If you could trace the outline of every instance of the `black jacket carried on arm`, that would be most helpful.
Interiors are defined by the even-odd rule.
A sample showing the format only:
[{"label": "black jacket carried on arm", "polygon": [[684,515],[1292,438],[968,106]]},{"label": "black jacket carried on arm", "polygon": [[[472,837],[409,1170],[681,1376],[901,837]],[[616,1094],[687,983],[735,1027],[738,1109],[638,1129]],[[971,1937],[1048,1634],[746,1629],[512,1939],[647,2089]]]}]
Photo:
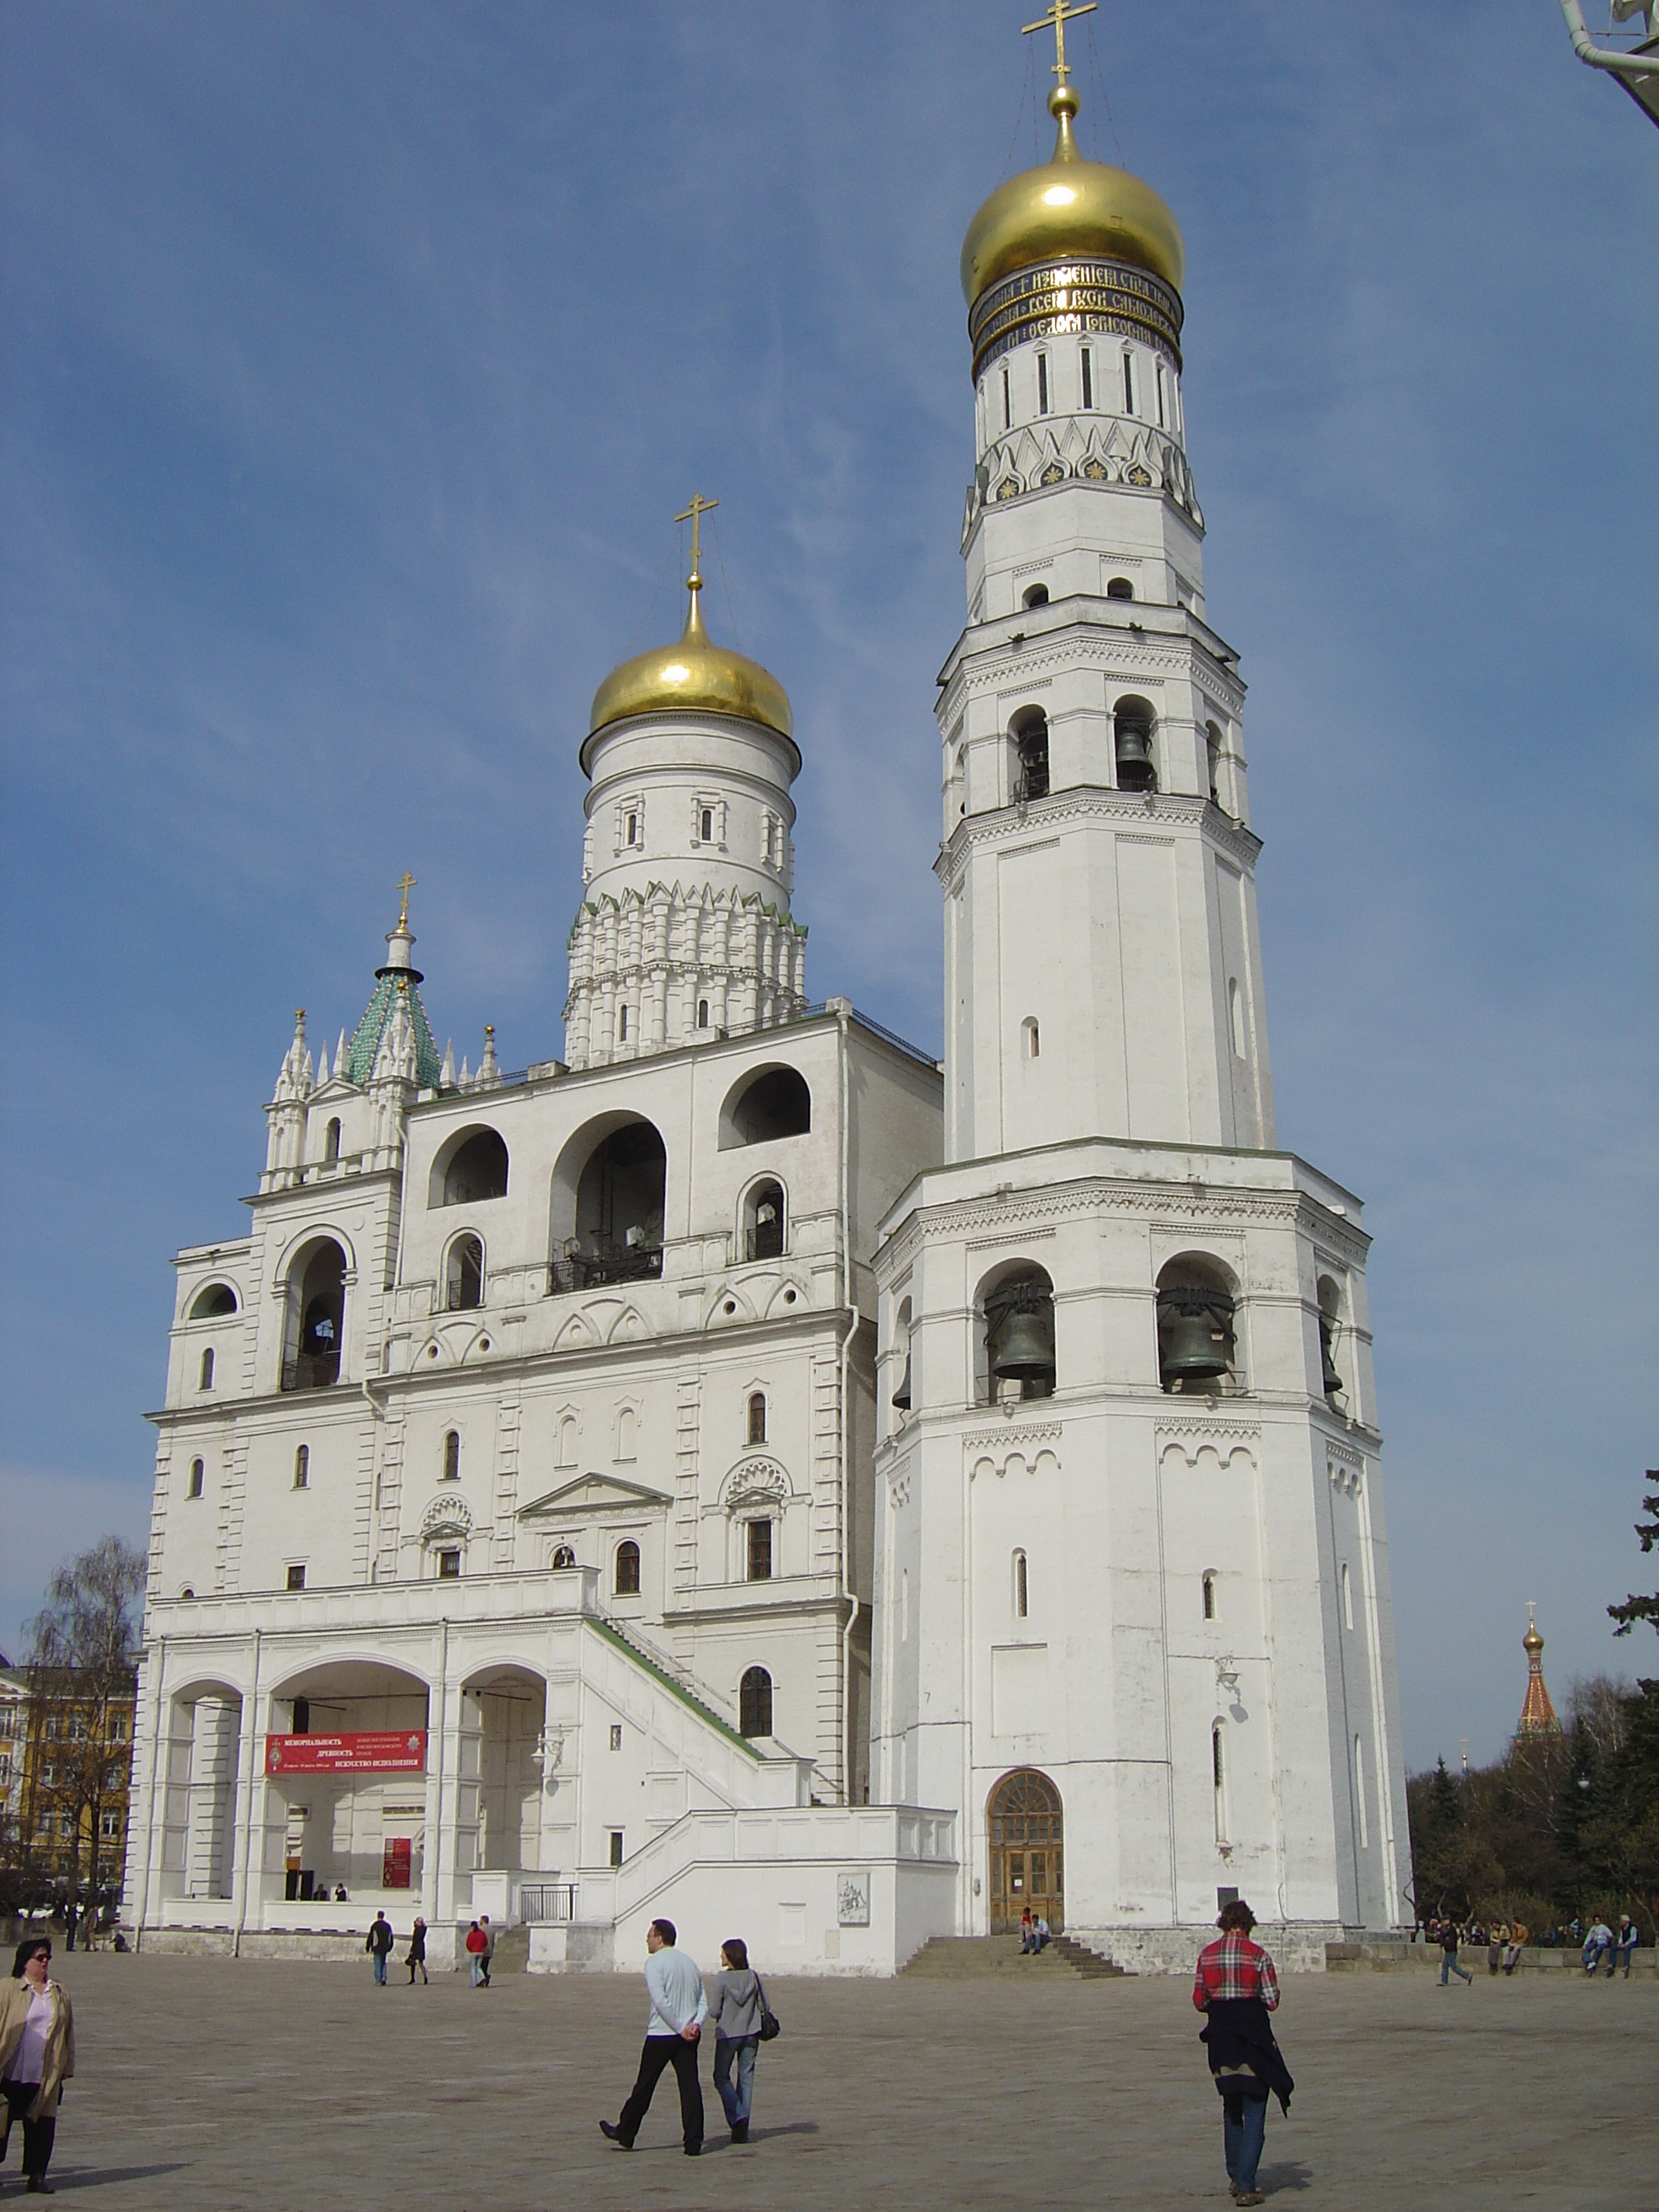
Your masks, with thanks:
[{"label": "black jacket carried on arm", "polygon": [[1253,2094],[1236,2076],[1231,2081],[1222,2076],[1221,2069],[1248,2068],[1262,2094],[1275,2094],[1286,2114],[1294,2084],[1273,2036],[1267,2008],[1258,1997],[1212,2000],[1200,2038],[1206,2045],[1211,2069],[1223,2095]]}]

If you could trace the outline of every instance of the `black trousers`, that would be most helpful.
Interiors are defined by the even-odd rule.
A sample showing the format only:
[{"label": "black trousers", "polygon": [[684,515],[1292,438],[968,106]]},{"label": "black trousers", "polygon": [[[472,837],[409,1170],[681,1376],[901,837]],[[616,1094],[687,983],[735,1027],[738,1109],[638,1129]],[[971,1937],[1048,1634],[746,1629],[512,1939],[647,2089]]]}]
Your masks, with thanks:
[{"label": "black trousers", "polygon": [[684,2148],[701,2149],[704,2130],[704,2110],[698,2069],[699,2045],[678,2036],[647,2036],[636,2081],[618,2119],[620,2138],[631,2146],[647,2113],[662,2073],[671,2064],[676,2073],[679,2092]]},{"label": "black trousers", "polygon": [[55,2138],[56,2116],[32,2120],[24,2116],[40,2093],[40,2083],[20,2083],[7,2080],[0,2083],[5,2099],[4,2129],[0,2134],[0,2159],[3,2155],[13,2119],[22,2119],[22,2168],[26,2176],[43,2180],[49,2166]]}]

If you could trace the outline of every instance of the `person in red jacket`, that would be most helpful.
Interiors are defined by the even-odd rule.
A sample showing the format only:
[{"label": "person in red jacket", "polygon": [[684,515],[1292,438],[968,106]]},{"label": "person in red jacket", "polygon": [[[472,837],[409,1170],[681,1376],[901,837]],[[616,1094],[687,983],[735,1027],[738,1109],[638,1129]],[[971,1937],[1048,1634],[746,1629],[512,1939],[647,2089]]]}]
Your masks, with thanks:
[{"label": "person in red jacket", "polygon": [[464,1945],[469,1958],[470,1977],[471,1986],[477,1987],[484,1984],[484,1960],[489,1942],[477,1920],[471,1923]]}]

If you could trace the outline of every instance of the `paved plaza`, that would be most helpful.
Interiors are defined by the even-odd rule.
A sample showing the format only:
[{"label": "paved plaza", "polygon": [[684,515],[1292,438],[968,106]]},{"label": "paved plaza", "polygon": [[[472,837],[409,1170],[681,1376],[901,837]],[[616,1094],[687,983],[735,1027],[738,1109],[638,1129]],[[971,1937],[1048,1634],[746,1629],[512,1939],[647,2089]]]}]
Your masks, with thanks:
[{"label": "paved plaza", "polygon": [[[666,2206],[854,2212],[863,2207],[1226,2207],[1219,2118],[1183,1980],[1092,1981],[1005,1971],[980,1979],[769,1983],[785,2035],[760,2053],[752,2144],[729,2148],[704,2063],[710,2148],[696,2165],[680,2155],[672,2076],[665,2077],[634,2154],[614,2151],[597,2132],[630,2084],[646,2011],[637,1977],[501,1978],[485,1992],[454,1975],[376,1989],[369,1966],[79,1954],[58,1959],[76,2006],[80,2074],[66,2097],[52,2177],[65,2197],[88,2191],[100,2212],[141,2206],[224,2212],[441,2205],[449,2212]],[[1659,1982],[1589,1985],[1564,1972],[1442,1990],[1422,1971],[1290,1979],[1277,2026],[1298,2086],[1288,2121],[1273,2106],[1261,2183],[1285,2207],[1605,2208],[1618,2212],[1659,2207],[1659,2130],[1654,2094]],[[4,2193],[21,2196],[13,2139]]]}]

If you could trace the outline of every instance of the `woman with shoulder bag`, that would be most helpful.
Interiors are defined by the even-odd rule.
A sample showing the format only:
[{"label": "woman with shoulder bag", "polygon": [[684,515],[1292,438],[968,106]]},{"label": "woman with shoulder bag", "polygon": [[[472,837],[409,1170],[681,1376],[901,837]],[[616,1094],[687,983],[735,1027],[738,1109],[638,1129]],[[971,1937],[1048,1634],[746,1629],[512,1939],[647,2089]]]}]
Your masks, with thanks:
[{"label": "woman with shoulder bag", "polygon": [[[709,2018],[715,2033],[714,2080],[727,2119],[733,2145],[748,2142],[756,2055],[760,2043],[779,2033],[759,1978],[750,1966],[746,1945],[743,1939],[729,1939],[721,1948],[721,1970],[709,1979],[706,1990]],[[737,2078],[734,2089],[731,2074],[735,2062]]]},{"label": "woman with shoulder bag", "polygon": [[22,2121],[22,2160],[28,2193],[56,2193],[46,2179],[55,2138],[56,2117],[63,2085],[75,2072],[73,2018],[69,1995],[51,1976],[52,1944],[46,1937],[33,1937],[18,1943],[9,1982],[0,1985],[0,2093],[4,2101],[4,2133],[0,2135],[0,2158],[14,2118]]}]

